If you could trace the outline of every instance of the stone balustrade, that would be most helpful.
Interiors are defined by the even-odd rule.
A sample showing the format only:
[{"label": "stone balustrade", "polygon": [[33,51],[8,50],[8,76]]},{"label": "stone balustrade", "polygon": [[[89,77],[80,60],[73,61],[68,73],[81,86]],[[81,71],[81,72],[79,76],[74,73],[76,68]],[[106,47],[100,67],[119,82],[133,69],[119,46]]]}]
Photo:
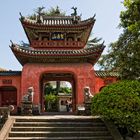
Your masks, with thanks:
[{"label": "stone balustrade", "polygon": [[8,118],[10,116],[10,112],[14,110],[14,106],[12,105],[5,107],[0,107],[0,126],[2,126]]}]

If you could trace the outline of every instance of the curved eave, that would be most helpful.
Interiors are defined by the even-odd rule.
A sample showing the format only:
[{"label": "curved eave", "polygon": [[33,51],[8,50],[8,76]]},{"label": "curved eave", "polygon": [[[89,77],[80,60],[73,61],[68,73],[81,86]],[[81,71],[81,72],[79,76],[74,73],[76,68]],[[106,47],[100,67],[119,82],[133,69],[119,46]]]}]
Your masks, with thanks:
[{"label": "curved eave", "polygon": [[32,49],[21,47],[17,45],[12,45],[11,48],[14,54],[20,63],[23,65],[27,63],[79,63],[86,62],[90,63],[94,65],[96,63],[100,56],[105,46],[103,45],[101,45],[94,47],[84,49],[76,50],[42,50]]},{"label": "curved eave", "polygon": [[93,18],[88,19],[83,21],[81,21],[76,24],[51,24],[37,23],[36,21],[27,19],[28,18],[23,18],[25,19],[20,19],[21,22],[24,27],[26,28],[31,27],[29,28],[40,29],[55,28],[62,28],[62,27],[66,29],[67,28],[85,28],[85,27],[90,25],[94,25],[95,21],[95,19]]}]

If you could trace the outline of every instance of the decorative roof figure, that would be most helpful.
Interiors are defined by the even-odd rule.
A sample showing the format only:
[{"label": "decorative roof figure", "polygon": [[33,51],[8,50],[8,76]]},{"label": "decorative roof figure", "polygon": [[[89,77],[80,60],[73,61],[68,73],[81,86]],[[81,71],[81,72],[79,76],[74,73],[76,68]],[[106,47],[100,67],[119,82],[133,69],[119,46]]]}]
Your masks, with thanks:
[{"label": "decorative roof figure", "polygon": [[56,15],[60,15],[60,11],[58,6],[57,5],[55,13]]},{"label": "decorative roof figure", "polygon": [[73,16],[77,16],[77,7],[72,6],[74,7],[70,8],[74,10],[74,13],[70,14]]},{"label": "decorative roof figure", "polygon": [[19,13],[21,17],[21,20],[24,20],[24,18],[21,13],[22,12]]},{"label": "decorative roof figure", "polygon": [[34,11],[38,14],[37,17],[37,23],[41,23],[42,21],[41,22],[41,17],[43,14],[43,9],[46,7],[41,6],[43,7],[39,7]]}]

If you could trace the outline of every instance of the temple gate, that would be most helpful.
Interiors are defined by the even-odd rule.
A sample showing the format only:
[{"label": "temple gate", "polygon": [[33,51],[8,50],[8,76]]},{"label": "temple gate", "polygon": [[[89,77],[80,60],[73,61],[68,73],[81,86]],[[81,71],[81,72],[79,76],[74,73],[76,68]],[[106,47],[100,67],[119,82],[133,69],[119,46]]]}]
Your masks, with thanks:
[{"label": "temple gate", "polygon": [[[42,88],[40,85],[42,81],[42,76],[46,74],[52,74],[61,75],[61,78],[56,77],[53,79],[58,80],[62,80],[60,79],[66,80],[72,83],[73,89],[72,97],[73,105],[73,111],[76,111],[77,106],[83,103],[84,97],[83,93],[84,87],[90,87],[91,93],[94,94],[95,92],[95,74],[93,66],[99,58],[105,46],[102,44],[95,45],[95,44],[87,44],[88,39],[95,21],[94,16],[86,20],[81,20],[81,16],[78,16],[76,11],[70,16],[61,15],[58,8],[55,14],[51,16],[44,15],[41,12],[36,15],[36,18],[32,19],[29,17],[25,17],[21,16],[20,20],[27,36],[29,40],[29,45],[25,44],[22,46],[16,44],[12,42],[11,49],[16,57],[23,67],[21,75],[21,92],[19,102],[21,102],[22,98],[25,94],[30,86],[34,88],[34,96],[33,105],[41,105],[42,109],[43,96],[42,98]],[[65,77],[66,74],[73,76],[71,77]]]}]

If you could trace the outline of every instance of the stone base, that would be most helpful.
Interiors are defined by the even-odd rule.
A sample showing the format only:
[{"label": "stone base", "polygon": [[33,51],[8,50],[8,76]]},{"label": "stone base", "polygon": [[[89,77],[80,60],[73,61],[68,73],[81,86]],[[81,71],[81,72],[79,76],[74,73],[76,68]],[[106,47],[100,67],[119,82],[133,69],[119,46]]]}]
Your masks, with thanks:
[{"label": "stone base", "polygon": [[85,111],[85,115],[91,115],[91,102],[86,102],[88,103],[84,103]]},{"label": "stone base", "polygon": [[33,105],[33,112],[32,110],[33,115],[40,115],[41,111],[40,113],[40,105]]},{"label": "stone base", "polygon": [[22,102],[21,111],[21,115],[32,115],[32,109],[33,107],[32,102]]}]

